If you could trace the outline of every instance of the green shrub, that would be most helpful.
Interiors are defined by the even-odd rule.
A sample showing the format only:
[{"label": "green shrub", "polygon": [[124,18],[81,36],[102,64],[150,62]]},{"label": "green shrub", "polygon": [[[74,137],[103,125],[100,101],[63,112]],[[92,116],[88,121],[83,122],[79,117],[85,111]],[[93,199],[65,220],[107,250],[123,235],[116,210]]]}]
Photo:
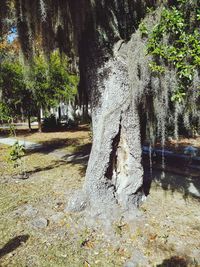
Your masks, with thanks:
[{"label": "green shrub", "polygon": [[57,119],[56,118],[54,114],[49,115],[51,116],[45,118],[42,124],[42,131],[54,131],[60,128],[61,126],[60,121]]},{"label": "green shrub", "polygon": [[11,161],[14,165],[15,168],[21,165],[21,159],[25,154],[25,148],[22,144],[21,146],[17,140],[13,146],[12,146],[10,151],[9,154],[9,161]]}]

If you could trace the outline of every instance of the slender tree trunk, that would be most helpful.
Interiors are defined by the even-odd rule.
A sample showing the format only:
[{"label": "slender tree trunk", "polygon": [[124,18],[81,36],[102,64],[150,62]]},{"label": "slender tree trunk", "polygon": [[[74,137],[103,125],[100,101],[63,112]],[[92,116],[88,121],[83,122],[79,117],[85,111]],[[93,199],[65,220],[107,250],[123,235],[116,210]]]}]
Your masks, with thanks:
[{"label": "slender tree trunk", "polygon": [[[125,210],[129,210],[136,207],[140,202],[143,194],[141,189],[143,181],[143,169],[141,165],[141,152],[140,127],[137,103],[135,95],[131,89],[129,82],[126,50],[126,46],[117,45],[114,49],[114,56],[95,69],[92,65],[88,77],[91,88],[92,117],[93,131],[93,143],[86,174],[86,181],[84,187],[84,195],[81,199],[80,193],[70,200],[69,205],[70,210],[80,210],[88,204],[96,212],[112,207],[120,206]],[[99,64],[94,65],[99,66]]]},{"label": "slender tree trunk", "polygon": [[84,123],[88,123],[89,119],[88,108],[88,104],[87,103],[82,105],[82,110],[83,114],[82,115],[82,120]]},{"label": "slender tree trunk", "polygon": [[59,102],[58,113],[58,119],[61,120],[61,104]]},{"label": "slender tree trunk", "polygon": [[32,131],[31,126],[31,119],[30,112],[28,112],[28,126],[30,133]]},{"label": "slender tree trunk", "polygon": [[21,120],[24,124],[25,120],[23,107],[21,107]]},{"label": "slender tree trunk", "polygon": [[41,117],[41,113],[39,108],[37,116],[38,124],[38,131],[41,132],[42,132],[42,128]]}]

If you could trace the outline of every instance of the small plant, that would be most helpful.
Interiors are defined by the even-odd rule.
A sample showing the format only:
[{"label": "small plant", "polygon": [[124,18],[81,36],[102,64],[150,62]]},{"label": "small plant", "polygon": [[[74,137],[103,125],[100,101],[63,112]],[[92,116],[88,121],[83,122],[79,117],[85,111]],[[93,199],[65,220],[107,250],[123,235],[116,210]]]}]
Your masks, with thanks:
[{"label": "small plant", "polygon": [[172,96],[171,99],[171,101],[180,103],[183,102],[184,98],[186,94],[186,93],[180,91],[176,91]]},{"label": "small plant", "polygon": [[[12,163],[14,168],[20,168],[20,174],[23,175],[23,178],[26,178],[25,163],[26,162],[22,161],[22,158],[25,154],[25,149],[24,145],[20,145],[18,141],[16,141],[12,146],[9,152],[8,157],[8,161]],[[12,124],[12,120],[11,111],[7,105],[4,102],[0,102],[0,121],[9,125],[9,135],[12,136],[16,137],[16,130],[14,125]]]},{"label": "small plant", "polygon": [[143,22],[141,22],[139,26],[139,28],[141,35],[143,38],[148,36],[148,30],[146,24]]},{"label": "small plant", "polygon": [[25,154],[25,148],[22,144],[21,146],[17,140],[13,146],[12,146],[10,151],[9,154],[9,161],[13,163],[14,168],[18,168],[19,166],[20,170],[20,174],[24,177],[26,176],[25,165],[23,161],[22,163],[22,158]]},{"label": "small plant", "polygon": [[93,236],[89,229],[87,228],[86,228],[82,230],[80,237],[79,244],[80,242],[80,247],[92,248],[93,246]]},{"label": "small plant", "polygon": [[155,64],[157,63],[153,61],[149,63],[149,67],[153,73],[159,74],[157,73],[163,74],[165,72],[165,68],[163,66]]},{"label": "small plant", "polygon": [[117,235],[122,236],[123,232],[123,229],[127,226],[126,223],[123,223],[123,217],[124,219],[123,215],[118,222],[114,223],[113,228],[114,226],[114,230]]},{"label": "small plant", "polygon": [[9,157],[10,161],[14,163],[14,167],[18,167],[20,164],[18,163],[22,160],[21,159],[25,154],[25,148],[22,144],[21,146],[18,141],[11,147],[11,149],[9,153]]}]

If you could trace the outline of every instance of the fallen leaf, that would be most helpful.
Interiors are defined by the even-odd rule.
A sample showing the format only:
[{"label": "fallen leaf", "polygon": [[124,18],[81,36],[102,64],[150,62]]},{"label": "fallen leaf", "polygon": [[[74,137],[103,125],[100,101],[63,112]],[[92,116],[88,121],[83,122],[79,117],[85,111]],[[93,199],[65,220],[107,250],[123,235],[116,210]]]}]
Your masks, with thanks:
[{"label": "fallen leaf", "polygon": [[84,267],[91,267],[91,266],[86,260],[84,263]]},{"label": "fallen leaf", "polygon": [[149,237],[149,239],[151,242],[155,240],[157,236],[157,234],[150,234]]}]

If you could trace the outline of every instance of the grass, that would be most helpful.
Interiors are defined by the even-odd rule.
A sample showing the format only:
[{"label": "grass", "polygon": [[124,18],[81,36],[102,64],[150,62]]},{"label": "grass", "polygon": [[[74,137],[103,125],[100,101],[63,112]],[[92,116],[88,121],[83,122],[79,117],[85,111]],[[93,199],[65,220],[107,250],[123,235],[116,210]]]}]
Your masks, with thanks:
[{"label": "grass", "polygon": [[[29,178],[24,180],[16,177],[17,171],[4,160],[9,148],[0,144],[0,229],[0,266],[18,267],[29,266],[47,267],[62,266],[68,267],[84,266],[115,267],[122,266],[131,259],[136,259],[139,263],[138,257],[142,259],[140,266],[180,266],[198,266],[200,241],[199,218],[199,201],[190,197],[185,200],[182,194],[177,192],[164,191],[159,187],[152,187],[150,195],[140,208],[142,216],[127,223],[121,219],[110,225],[105,221],[90,224],[91,218],[81,213],[75,214],[65,211],[69,197],[77,189],[82,187],[84,180],[84,166],[79,163],[68,163],[54,154],[52,148],[51,153],[40,151],[33,153],[28,153],[25,157],[26,168]],[[90,140],[88,130],[74,132],[54,133],[40,135],[35,133],[28,135],[27,139],[43,143],[48,142],[48,146],[55,145],[55,138],[61,140],[56,143],[55,149],[67,154],[87,147]],[[48,226],[41,229],[34,229],[32,222],[35,218],[45,218],[48,222]],[[25,213],[29,205],[37,210],[37,214],[32,216]],[[76,140],[74,144],[67,146],[61,142],[71,139]],[[51,217],[61,213],[62,216],[55,221]]]}]

